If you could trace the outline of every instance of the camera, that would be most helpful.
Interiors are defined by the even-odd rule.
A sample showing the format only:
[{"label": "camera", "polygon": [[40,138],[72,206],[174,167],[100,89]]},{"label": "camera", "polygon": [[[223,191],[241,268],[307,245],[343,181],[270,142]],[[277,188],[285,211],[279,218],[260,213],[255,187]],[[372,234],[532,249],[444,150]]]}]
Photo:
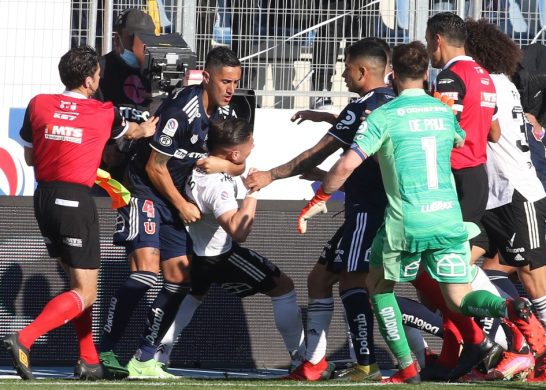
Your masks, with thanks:
[{"label": "camera", "polygon": [[137,35],[145,45],[145,57],[143,75],[149,79],[152,91],[152,96],[164,95],[168,95],[176,88],[181,87],[183,78],[187,71],[196,68],[196,53],[191,50],[180,34],[176,33],[168,34],[157,36],[150,34],[141,33]]}]

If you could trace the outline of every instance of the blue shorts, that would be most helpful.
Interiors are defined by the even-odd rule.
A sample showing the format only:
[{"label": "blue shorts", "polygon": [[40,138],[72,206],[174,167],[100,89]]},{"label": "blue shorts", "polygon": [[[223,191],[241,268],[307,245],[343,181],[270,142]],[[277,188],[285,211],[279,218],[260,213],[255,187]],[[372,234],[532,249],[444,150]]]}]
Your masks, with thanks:
[{"label": "blue shorts", "polygon": [[155,203],[151,200],[147,199],[131,198],[129,205],[118,209],[118,213],[113,240],[114,245],[125,246],[128,255],[137,249],[148,247],[159,249],[161,261],[191,254],[192,242],[180,218],[176,212],[163,204]]},{"label": "blue shorts", "polygon": [[346,213],[345,221],[332,238],[326,244],[320,257],[318,263],[327,265],[328,272],[338,273],[344,270],[347,272],[368,272],[369,268],[369,257],[373,240],[384,219],[384,210],[378,211],[366,211],[362,209],[354,208]]}]

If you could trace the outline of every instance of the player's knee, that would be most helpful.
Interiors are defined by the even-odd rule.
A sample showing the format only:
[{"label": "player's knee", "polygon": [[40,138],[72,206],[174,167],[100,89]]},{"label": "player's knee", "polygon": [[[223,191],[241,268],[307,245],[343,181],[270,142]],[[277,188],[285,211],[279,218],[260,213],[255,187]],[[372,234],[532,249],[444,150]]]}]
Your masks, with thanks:
[{"label": "player's knee", "polygon": [[291,278],[285,274],[281,272],[280,276],[275,279],[275,287],[271,290],[265,294],[272,297],[283,295],[288,293],[294,290],[294,284]]}]

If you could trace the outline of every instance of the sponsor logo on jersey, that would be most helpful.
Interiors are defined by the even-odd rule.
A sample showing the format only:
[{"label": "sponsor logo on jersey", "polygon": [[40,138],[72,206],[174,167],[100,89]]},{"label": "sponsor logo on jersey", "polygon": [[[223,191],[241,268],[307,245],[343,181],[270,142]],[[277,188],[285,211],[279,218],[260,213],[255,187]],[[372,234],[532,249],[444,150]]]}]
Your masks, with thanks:
[{"label": "sponsor logo on jersey", "polygon": [[476,73],[481,74],[485,74],[485,72],[483,68],[479,66],[475,66],[474,68],[476,72]]},{"label": "sponsor logo on jersey", "polygon": [[459,93],[457,92],[443,92],[442,91],[441,96],[445,96],[455,101],[459,99]]},{"label": "sponsor logo on jersey", "polygon": [[206,154],[205,153],[193,152],[188,152],[187,150],[183,149],[177,149],[174,154],[174,157],[177,158],[182,159],[186,157],[196,159],[198,159],[206,156]]},{"label": "sponsor logo on jersey", "polygon": [[56,111],[53,115],[54,118],[59,119],[70,121],[76,120],[79,114],[74,112],[68,112]]},{"label": "sponsor logo on jersey", "polygon": [[71,142],[74,143],[81,144],[83,135],[83,129],[66,126],[61,126],[48,124],[46,127],[44,138],[50,140]]},{"label": "sponsor logo on jersey", "polygon": [[496,97],[496,93],[488,92],[481,92],[481,98],[480,105],[481,107],[494,108],[496,105],[496,101],[497,101]]},{"label": "sponsor logo on jersey", "polygon": [[444,105],[435,105],[433,106],[410,107],[406,108],[398,108],[395,113],[399,116],[405,116],[406,114],[421,113],[442,112],[446,112],[450,108]]},{"label": "sponsor logo on jersey", "polygon": [[433,212],[450,209],[453,208],[453,202],[451,201],[435,201],[431,203],[424,205],[421,206],[421,212],[426,213]]},{"label": "sponsor logo on jersey", "polygon": [[445,84],[449,84],[454,83],[454,80],[449,78],[444,78],[439,80],[438,80],[437,84],[440,85]]},{"label": "sponsor logo on jersey", "polygon": [[348,110],[345,117],[338,122],[336,124],[336,129],[340,130],[349,129],[349,126],[355,123],[357,115],[353,112]]},{"label": "sponsor logo on jersey", "polygon": [[220,194],[220,198],[225,201],[225,200],[229,199],[229,195],[227,191],[222,191]]},{"label": "sponsor logo on jersey", "polygon": [[150,115],[151,114],[147,111],[140,110],[130,107],[119,107],[119,110],[122,117],[129,120],[139,122],[145,121],[149,119]]},{"label": "sponsor logo on jersey", "polygon": [[481,84],[488,86],[490,83],[490,79],[488,78],[481,78],[480,80]]},{"label": "sponsor logo on jersey", "polygon": [[172,118],[168,120],[163,129],[162,133],[167,135],[171,137],[173,137],[175,133],[178,128],[178,123],[176,119]]},{"label": "sponsor logo on jersey", "polygon": [[161,135],[159,139],[159,143],[163,146],[169,147],[172,143],[172,138],[166,135]]},{"label": "sponsor logo on jersey", "polygon": [[453,253],[444,256],[440,259],[438,261],[436,265],[436,272],[438,276],[455,277],[463,277],[467,275],[467,268],[468,270],[467,262],[458,254]]},{"label": "sponsor logo on jersey", "polygon": [[60,105],[60,109],[65,110],[75,111],[77,110],[77,106],[76,102],[69,101],[65,101],[61,100]]}]

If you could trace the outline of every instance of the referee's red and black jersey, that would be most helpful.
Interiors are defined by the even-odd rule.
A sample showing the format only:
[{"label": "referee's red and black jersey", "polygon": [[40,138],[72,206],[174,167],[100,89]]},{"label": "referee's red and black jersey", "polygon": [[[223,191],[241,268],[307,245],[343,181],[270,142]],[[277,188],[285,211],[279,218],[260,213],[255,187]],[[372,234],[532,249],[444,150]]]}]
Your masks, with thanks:
[{"label": "referee's red and black jersey", "polygon": [[79,184],[91,187],[95,180],[97,171],[105,144],[110,137],[115,138],[122,136],[127,129],[126,122],[110,102],[104,103],[94,99],[88,99],[81,95],[69,92],[61,94],[43,94],[35,96],[28,105],[20,135],[26,146],[33,148],[35,174],[37,182],[62,182]]},{"label": "referee's red and black jersey", "polygon": [[454,100],[453,110],[457,112],[460,125],[466,133],[464,148],[454,148],[451,157],[452,169],[460,169],[478,166],[486,162],[487,137],[496,111],[496,90],[488,72],[474,61],[470,56],[458,56],[451,60],[438,75],[434,90]]}]

